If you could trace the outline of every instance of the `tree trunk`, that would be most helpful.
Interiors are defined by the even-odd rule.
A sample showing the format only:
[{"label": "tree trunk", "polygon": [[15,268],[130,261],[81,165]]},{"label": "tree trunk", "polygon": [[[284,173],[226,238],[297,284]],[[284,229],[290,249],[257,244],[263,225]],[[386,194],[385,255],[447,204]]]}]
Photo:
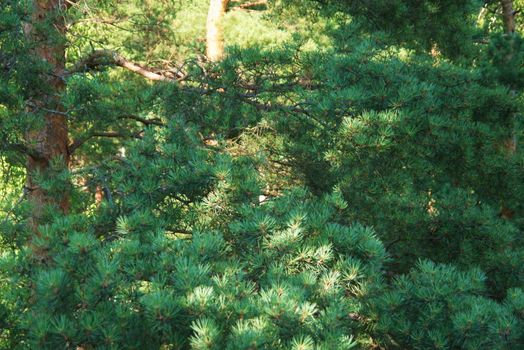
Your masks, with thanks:
[{"label": "tree trunk", "polygon": [[229,0],[210,0],[210,2],[207,20],[207,41],[206,55],[209,60],[213,62],[221,60],[224,54],[224,44],[222,22]]},{"label": "tree trunk", "polygon": [[64,43],[65,29],[62,16],[58,12],[65,9],[63,0],[35,0],[31,24],[26,25],[25,30],[28,39],[34,44],[34,54],[50,66],[49,71],[40,78],[45,87],[38,90],[29,105],[33,112],[42,116],[42,122],[26,134],[27,142],[35,149],[38,156],[28,156],[27,165],[27,177],[26,186],[28,190],[28,195],[33,207],[31,222],[33,228],[37,233],[37,227],[41,220],[45,205],[54,205],[65,213],[69,211],[69,195],[66,190],[59,195],[51,196],[35,182],[34,176],[37,172],[45,175],[49,169],[52,160],[58,160],[67,168],[69,161],[67,120],[62,110],[60,99],[60,95],[65,86],[62,76],[65,68],[65,47]]},{"label": "tree trunk", "polygon": [[[507,35],[511,35],[515,32],[516,28],[515,19],[515,13],[512,0],[501,0],[502,10],[502,17],[504,25],[504,31]],[[515,154],[517,147],[517,143],[516,132],[514,131],[510,139],[506,140],[505,144],[510,154]],[[514,53],[510,53],[507,58],[507,61],[510,62]],[[514,99],[517,91],[511,90],[511,94]],[[516,124],[516,115],[513,116],[514,124]]]},{"label": "tree trunk", "polygon": [[[502,17],[504,25],[504,31],[507,35],[511,35],[515,32],[516,28],[515,19],[515,12],[513,8],[513,0],[501,0],[500,2],[502,6]],[[517,150],[517,135],[515,130],[514,130],[511,137],[504,141],[504,145],[509,155],[514,155]],[[500,214],[502,218],[509,219],[513,217],[514,213],[513,209],[507,207],[503,204]],[[511,90],[510,93],[514,99],[517,91]],[[513,123],[515,128],[516,122],[516,116],[514,113],[513,118]],[[512,58],[512,53],[510,53],[507,58],[508,63]]]},{"label": "tree trunk", "polygon": [[509,34],[515,32],[515,12],[513,8],[513,1],[511,0],[501,0],[502,9],[502,13],[504,25],[504,29],[505,33]]}]

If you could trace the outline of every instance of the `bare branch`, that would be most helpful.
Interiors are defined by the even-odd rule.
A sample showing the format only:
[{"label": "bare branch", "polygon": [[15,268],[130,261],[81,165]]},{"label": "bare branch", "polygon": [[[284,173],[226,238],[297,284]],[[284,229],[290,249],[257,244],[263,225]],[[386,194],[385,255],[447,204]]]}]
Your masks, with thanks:
[{"label": "bare branch", "polygon": [[69,8],[74,6],[77,5],[78,1],[79,0],[65,0],[64,2],[64,6],[66,9],[70,9]]},{"label": "bare branch", "polygon": [[32,110],[35,111],[39,111],[39,110],[44,112],[49,113],[56,115],[60,115],[62,116],[69,117],[69,116],[68,112],[60,111],[55,109],[51,109],[45,108],[36,104],[31,102],[27,102],[26,105],[34,109]]},{"label": "bare branch", "polygon": [[68,75],[95,70],[105,66],[118,66],[124,68],[142,76],[150,80],[157,81],[176,81],[175,79],[155,72],[150,69],[141,66],[128,60],[116,52],[109,50],[95,50],[89,55],[78,62],[65,74]]}]

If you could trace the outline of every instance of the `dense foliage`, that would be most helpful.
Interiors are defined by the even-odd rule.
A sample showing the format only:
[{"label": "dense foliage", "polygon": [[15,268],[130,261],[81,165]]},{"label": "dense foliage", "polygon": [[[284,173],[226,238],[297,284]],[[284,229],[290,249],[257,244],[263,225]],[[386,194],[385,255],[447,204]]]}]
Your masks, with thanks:
[{"label": "dense foliage", "polygon": [[[230,1],[221,25],[226,50],[223,59],[212,62],[206,58],[206,21],[210,0],[83,0],[67,2],[51,0],[2,0],[0,12],[0,349],[491,349],[524,349],[524,175],[522,103],[524,42],[521,36],[520,1],[381,1],[301,0],[260,2]],[[50,138],[62,117],[67,126],[67,152],[57,157]],[[509,32],[503,8],[510,2],[515,10],[515,32]]]}]

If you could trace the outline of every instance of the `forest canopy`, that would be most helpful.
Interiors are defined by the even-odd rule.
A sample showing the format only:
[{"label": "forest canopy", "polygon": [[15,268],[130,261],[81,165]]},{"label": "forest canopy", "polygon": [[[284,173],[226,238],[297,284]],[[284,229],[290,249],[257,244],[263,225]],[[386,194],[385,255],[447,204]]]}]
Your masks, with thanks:
[{"label": "forest canopy", "polygon": [[254,0],[0,0],[0,349],[133,349],[252,350],[435,349],[506,350],[524,349],[524,188],[523,118],[524,54],[522,0]]}]

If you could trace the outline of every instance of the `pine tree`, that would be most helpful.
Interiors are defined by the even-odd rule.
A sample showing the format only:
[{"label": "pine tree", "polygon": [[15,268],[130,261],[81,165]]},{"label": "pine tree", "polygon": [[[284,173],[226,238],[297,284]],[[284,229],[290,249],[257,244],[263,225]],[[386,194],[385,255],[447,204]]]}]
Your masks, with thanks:
[{"label": "pine tree", "polygon": [[[11,349],[446,349],[518,349],[524,346],[523,186],[524,164],[519,139],[522,134],[522,42],[517,2],[367,1],[232,2],[218,12],[218,46],[227,46],[227,54],[211,55],[206,22],[211,9],[209,1],[91,1],[68,2],[6,0],[0,6],[0,177],[4,182],[0,211],[0,348]],[[507,140],[518,140],[509,149]]]}]

